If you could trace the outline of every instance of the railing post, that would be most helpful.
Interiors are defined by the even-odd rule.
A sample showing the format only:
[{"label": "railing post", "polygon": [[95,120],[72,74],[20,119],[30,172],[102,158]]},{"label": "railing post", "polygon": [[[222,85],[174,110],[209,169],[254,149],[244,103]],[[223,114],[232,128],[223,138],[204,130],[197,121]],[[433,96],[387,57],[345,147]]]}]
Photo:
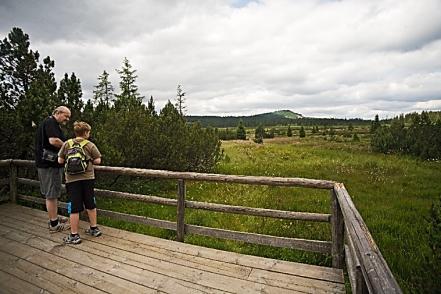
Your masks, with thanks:
[{"label": "railing post", "polygon": [[178,185],[177,206],[177,241],[184,242],[185,230],[185,193],[186,195],[185,183],[183,179],[179,179],[178,181]]},{"label": "railing post", "polygon": [[332,242],[332,248],[331,252],[332,256],[332,268],[343,268],[344,264],[344,221],[340,206],[334,189],[331,189],[331,197],[332,215],[331,220]]},{"label": "railing post", "polygon": [[16,203],[17,199],[17,166],[11,161],[10,165],[9,176],[10,195],[10,200],[12,203]]},{"label": "railing post", "polygon": [[9,166],[9,199],[12,203],[16,203],[17,201],[17,167],[11,160],[11,164]]}]

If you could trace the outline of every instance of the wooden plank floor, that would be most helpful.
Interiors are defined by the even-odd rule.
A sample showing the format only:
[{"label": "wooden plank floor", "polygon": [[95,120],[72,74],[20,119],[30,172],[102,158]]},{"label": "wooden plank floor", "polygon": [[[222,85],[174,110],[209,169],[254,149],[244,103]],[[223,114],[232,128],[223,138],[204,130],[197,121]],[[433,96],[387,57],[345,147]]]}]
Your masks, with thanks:
[{"label": "wooden plank floor", "polygon": [[78,245],[63,245],[62,238],[69,232],[49,233],[47,226],[47,216],[45,212],[13,204],[0,204],[0,293],[175,293],[344,293],[343,274],[341,270],[263,258],[216,250],[157,238],[102,226],[103,236],[95,238],[82,233],[88,224],[82,221],[80,232],[83,242]]}]

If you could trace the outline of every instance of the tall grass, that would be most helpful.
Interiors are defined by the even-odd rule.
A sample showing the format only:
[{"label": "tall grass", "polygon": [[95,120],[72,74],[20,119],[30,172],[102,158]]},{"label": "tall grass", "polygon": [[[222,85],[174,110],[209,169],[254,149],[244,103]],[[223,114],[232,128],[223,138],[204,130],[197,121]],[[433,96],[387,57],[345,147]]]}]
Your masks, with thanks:
[{"label": "tall grass", "polygon": [[[366,140],[359,142],[336,142],[317,137],[293,138],[266,140],[262,146],[249,141],[231,141],[222,143],[225,159],[219,164],[217,172],[227,174],[298,177],[333,180],[344,183],[396,278],[405,292],[427,292],[435,289],[437,282],[429,266],[432,255],[428,242],[427,219],[431,205],[441,192],[441,162],[425,162],[409,157],[371,153]],[[273,187],[232,184],[189,182],[187,188],[187,199],[192,200],[295,211],[330,213],[329,191],[300,188]],[[330,240],[330,224],[283,220],[190,210],[186,214],[186,223],[281,236],[323,240]],[[321,265],[331,265],[329,256],[293,250],[276,248],[190,235],[184,240],[190,243],[249,254]],[[123,201],[100,199],[98,207],[175,221],[177,208]],[[130,184],[124,184],[121,190],[140,193],[157,192],[166,197],[176,197],[175,183],[165,183],[145,184],[145,180],[132,179]],[[121,223],[100,218],[101,223],[166,238],[174,239],[174,232]]]}]

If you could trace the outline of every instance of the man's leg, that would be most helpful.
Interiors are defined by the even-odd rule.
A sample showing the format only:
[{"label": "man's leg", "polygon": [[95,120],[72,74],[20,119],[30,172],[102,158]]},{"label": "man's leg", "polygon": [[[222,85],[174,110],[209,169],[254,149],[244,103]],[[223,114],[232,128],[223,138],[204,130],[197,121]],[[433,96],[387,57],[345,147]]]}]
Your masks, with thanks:
[{"label": "man's leg", "polygon": [[46,199],[46,206],[48,214],[49,219],[50,221],[54,221],[58,219],[58,215],[57,198],[52,198],[54,199]]}]

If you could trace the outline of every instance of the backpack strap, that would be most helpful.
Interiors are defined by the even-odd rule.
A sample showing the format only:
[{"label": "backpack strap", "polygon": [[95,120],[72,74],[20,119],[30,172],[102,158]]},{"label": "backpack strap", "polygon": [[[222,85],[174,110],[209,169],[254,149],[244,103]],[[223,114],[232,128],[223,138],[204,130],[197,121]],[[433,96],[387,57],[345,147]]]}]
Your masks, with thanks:
[{"label": "backpack strap", "polygon": [[87,143],[91,142],[89,140],[85,139],[79,143],[74,142],[74,139],[70,139],[68,140],[67,141],[68,147],[71,148],[75,143],[80,145],[82,149]]},{"label": "backpack strap", "polygon": [[89,141],[86,139],[85,139],[79,143],[82,149],[87,143],[88,145]]}]

